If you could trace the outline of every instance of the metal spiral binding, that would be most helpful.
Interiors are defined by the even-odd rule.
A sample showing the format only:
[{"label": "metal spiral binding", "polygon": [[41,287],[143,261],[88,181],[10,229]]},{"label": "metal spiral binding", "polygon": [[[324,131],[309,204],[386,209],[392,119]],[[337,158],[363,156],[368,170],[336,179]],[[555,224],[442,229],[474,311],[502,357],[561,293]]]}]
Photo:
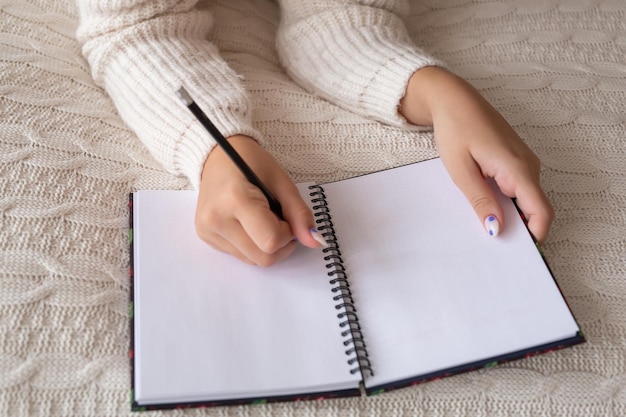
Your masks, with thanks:
[{"label": "metal spiral binding", "polygon": [[366,370],[370,376],[374,375],[368,355],[366,345],[364,341],[348,279],[343,263],[342,255],[336,235],[323,187],[318,185],[309,186],[312,207],[318,230],[326,240],[329,246],[321,251],[325,254],[324,260],[328,262],[325,267],[330,271],[326,274],[331,278],[328,283],[332,286],[331,290],[334,294],[333,300],[339,302],[334,306],[339,311],[337,316],[342,337],[346,338],[343,343],[346,348],[345,353],[348,357],[347,363],[351,366],[358,365],[349,371],[353,374],[360,370],[364,376]]}]

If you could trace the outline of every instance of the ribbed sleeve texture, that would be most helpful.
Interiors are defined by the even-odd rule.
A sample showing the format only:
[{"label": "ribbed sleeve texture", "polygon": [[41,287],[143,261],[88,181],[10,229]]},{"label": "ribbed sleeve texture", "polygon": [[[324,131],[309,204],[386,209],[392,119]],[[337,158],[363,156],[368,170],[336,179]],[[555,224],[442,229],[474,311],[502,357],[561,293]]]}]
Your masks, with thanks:
[{"label": "ribbed sleeve texture", "polygon": [[176,97],[175,92],[182,84],[226,137],[236,134],[245,134],[261,141],[261,135],[252,126],[250,101],[237,74],[223,61],[217,48],[207,39],[213,22],[209,12],[194,9],[195,1],[180,2],[173,0],[152,1],[104,0],[79,0],[81,20],[77,35],[83,46],[83,53],[88,60],[96,83],[105,88],[126,124],[133,129],[155,157],[171,172],[187,176],[197,188],[203,163],[214,144],[213,140]]},{"label": "ribbed sleeve texture", "polygon": [[[226,137],[236,134],[248,135],[263,143],[262,136],[252,124],[251,103],[239,77],[226,63],[210,39],[213,18],[208,11],[196,9],[196,1],[78,0],[81,20],[77,33],[96,83],[105,88],[126,124],[133,129],[155,157],[171,172],[188,177],[195,186],[199,185],[202,164],[215,143],[173,94],[182,84]],[[285,0],[280,2],[282,16],[277,38],[277,48],[282,62],[289,75],[307,90],[353,112],[393,125],[410,127],[397,112],[410,75],[421,67],[441,64],[412,44],[401,17],[409,9],[405,1],[399,1]]]},{"label": "ribbed sleeve texture", "polygon": [[424,66],[443,65],[412,43],[402,19],[408,11],[408,3],[404,1],[318,1],[282,0],[283,14],[277,38],[278,51],[282,62],[290,76],[308,90],[348,110],[391,125],[411,127],[398,113],[398,105],[405,92],[409,78],[417,70]]}]

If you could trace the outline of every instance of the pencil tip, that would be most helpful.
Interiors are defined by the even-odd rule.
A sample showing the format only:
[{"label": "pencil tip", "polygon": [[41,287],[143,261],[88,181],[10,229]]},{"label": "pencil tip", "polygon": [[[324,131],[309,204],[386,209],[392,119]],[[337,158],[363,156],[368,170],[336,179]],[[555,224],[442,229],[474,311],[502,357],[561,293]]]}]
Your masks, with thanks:
[{"label": "pencil tip", "polygon": [[183,103],[188,106],[194,102],[186,90],[181,86],[176,92],[176,94]]}]

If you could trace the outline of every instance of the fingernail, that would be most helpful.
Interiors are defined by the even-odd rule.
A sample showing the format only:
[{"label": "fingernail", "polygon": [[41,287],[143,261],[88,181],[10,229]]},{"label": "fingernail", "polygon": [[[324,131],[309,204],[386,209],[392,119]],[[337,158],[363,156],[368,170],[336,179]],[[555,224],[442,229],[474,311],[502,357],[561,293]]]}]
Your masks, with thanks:
[{"label": "fingernail", "polygon": [[310,232],[311,236],[325,248],[327,248],[329,246],[327,242],[324,238],[319,232],[316,228],[310,228]]},{"label": "fingernail", "polygon": [[496,216],[492,215],[490,215],[485,218],[484,225],[486,230],[490,236],[494,237],[498,236],[500,229],[500,225],[498,220]]}]

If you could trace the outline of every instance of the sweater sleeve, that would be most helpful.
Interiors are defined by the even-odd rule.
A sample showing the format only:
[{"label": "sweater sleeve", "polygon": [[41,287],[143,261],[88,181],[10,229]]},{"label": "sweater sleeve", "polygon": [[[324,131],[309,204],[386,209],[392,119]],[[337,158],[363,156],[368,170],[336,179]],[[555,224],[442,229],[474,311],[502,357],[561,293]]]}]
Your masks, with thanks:
[{"label": "sweater sleeve", "polygon": [[207,38],[212,25],[212,17],[208,11],[194,9],[197,0],[78,0],[80,19],[77,36],[96,83],[104,88],[113,101],[124,122],[134,131],[159,162],[171,172],[188,177],[197,189],[199,185],[203,163],[215,143],[174,94],[183,85],[226,137],[236,134],[244,134],[261,141],[261,135],[252,126],[250,100],[238,76],[221,57],[216,47]]},{"label": "sweater sleeve", "polygon": [[282,63],[289,75],[306,89],[352,112],[392,125],[413,128],[398,112],[400,100],[404,96],[409,79],[416,70],[428,66],[444,66],[440,62],[412,43],[402,19],[408,14],[409,6],[406,0],[281,0],[282,16],[277,39],[277,46]]}]

